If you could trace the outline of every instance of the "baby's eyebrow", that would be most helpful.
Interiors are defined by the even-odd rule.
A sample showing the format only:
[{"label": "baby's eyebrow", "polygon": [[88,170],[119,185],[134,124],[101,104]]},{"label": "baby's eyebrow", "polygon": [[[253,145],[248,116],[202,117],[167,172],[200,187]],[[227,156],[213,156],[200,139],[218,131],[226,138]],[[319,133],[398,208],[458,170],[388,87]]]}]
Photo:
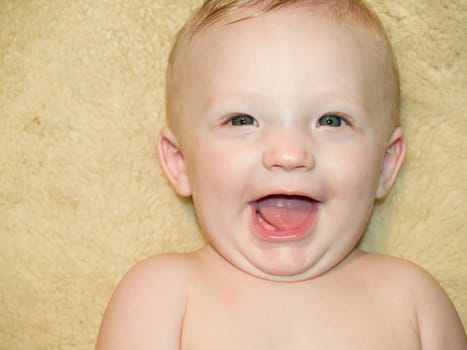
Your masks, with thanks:
[{"label": "baby's eyebrow", "polygon": [[370,115],[370,107],[367,102],[364,96],[359,97],[348,93],[344,93],[339,91],[334,91],[330,90],[313,96],[312,98],[316,100],[316,106],[327,106],[331,107],[334,105],[337,107],[354,111],[354,114],[359,115],[365,116]]},{"label": "baby's eyebrow", "polygon": [[[264,113],[264,109],[277,112],[272,105],[279,103],[277,99],[262,92],[253,91],[246,88],[241,90],[236,89],[228,90],[216,90],[216,93],[209,96],[202,104],[202,111],[207,114],[212,114],[216,115],[236,112],[241,113],[246,113],[255,115],[259,113]],[[347,114],[351,118],[369,118],[371,109],[367,102],[368,98],[364,96],[357,96],[347,92],[329,89],[317,92],[315,91],[309,94],[305,93],[299,97],[300,101],[289,108],[295,108],[302,105],[304,109],[308,109],[310,113],[339,112]]]}]

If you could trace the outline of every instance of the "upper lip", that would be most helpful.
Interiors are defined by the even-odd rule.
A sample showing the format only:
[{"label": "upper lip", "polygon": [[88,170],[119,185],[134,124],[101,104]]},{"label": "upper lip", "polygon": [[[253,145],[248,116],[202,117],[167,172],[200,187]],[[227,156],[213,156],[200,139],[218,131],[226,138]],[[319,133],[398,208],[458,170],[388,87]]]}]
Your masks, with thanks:
[{"label": "upper lip", "polygon": [[319,202],[321,201],[317,199],[306,193],[299,191],[270,191],[272,192],[264,193],[264,194],[257,197],[251,202],[256,202],[262,199],[275,196],[280,197],[303,197],[315,202]]}]

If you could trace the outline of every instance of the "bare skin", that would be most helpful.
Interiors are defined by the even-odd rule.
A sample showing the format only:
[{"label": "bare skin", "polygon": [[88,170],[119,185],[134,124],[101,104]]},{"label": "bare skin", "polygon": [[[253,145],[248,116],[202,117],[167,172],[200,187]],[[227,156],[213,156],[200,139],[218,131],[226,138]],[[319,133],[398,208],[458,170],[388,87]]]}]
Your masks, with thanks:
[{"label": "bare skin", "polygon": [[315,279],[296,282],[273,282],[254,277],[233,267],[208,246],[197,252],[186,255],[167,255],[151,258],[139,264],[128,273],[117,290],[106,314],[97,349],[253,349],[257,350],[292,349],[384,349],[465,350],[467,343],[460,321],[449,299],[433,279],[425,272],[411,263],[390,257],[365,254],[356,250],[338,267]]},{"label": "bare skin", "polygon": [[[384,71],[367,32],[290,8],[229,25],[219,23],[205,30],[192,45],[184,81],[194,82],[182,88],[181,130],[164,130],[159,141],[161,164],[176,192],[181,196],[192,197],[200,224],[209,244],[195,253],[153,257],[139,264],[127,274],[115,292],[104,317],[97,346],[98,350],[252,349],[257,350],[301,349],[467,350],[467,343],[461,323],[448,297],[429,274],[412,264],[398,259],[362,253],[355,248],[365,228],[375,200],[385,197],[393,184],[404,155],[404,142],[400,128],[384,134],[382,120],[389,103],[384,97]],[[311,204],[306,220],[291,228],[264,224],[268,216],[258,209],[264,198],[279,197],[285,203],[296,196]]]}]

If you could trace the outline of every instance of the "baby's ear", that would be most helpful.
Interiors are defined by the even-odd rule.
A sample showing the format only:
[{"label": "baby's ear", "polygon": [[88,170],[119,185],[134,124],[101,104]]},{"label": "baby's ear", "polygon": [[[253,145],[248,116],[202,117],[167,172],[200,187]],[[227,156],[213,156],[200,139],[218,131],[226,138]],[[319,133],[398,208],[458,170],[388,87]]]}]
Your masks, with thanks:
[{"label": "baby's ear", "polygon": [[389,192],[391,188],[394,183],[398,173],[403,161],[405,154],[405,142],[403,136],[402,131],[399,127],[395,129],[390,138],[388,144],[384,157],[383,165],[376,194],[376,199],[381,199],[385,197]]},{"label": "baby's ear", "polygon": [[159,158],[162,168],[175,190],[180,196],[187,197],[191,195],[191,189],[186,171],[185,160],[178,141],[173,132],[168,128],[164,128],[160,133],[158,143]]}]

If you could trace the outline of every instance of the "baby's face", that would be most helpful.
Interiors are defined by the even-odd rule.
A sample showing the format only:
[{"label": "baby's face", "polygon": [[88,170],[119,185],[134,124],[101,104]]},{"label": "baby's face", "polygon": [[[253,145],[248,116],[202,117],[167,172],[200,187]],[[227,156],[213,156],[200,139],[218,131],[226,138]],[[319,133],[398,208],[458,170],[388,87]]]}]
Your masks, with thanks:
[{"label": "baby's face", "polygon": [[232,24],[217,23],[195,38],[190,55],[181,95],[182,130],[178,133],[194,203],[201,226],[210,244],[226,259],[239,268],[253,275],[274,280],[299,280],[314,277],[334,267],[352,251],[364,230],[376,197],[387,141],[382,139],[383,118],[386,114],[387,102],[382,100],[383,70],[374,51],[370,35],[363,30],[298,10],[281,10]]}]

